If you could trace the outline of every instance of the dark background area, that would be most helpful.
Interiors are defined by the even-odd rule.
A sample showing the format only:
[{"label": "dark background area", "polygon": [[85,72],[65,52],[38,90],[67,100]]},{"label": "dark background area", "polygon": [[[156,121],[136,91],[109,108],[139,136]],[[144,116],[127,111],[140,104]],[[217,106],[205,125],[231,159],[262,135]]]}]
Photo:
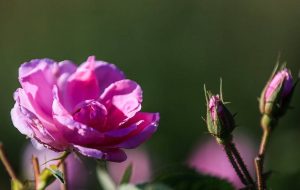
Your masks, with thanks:
[{"label": "dark background area", "polygon": [[[192,149],[198,141],[207,136],[205,124],[200,117],[206,113],[203,85],[214,92],[218,92],[220,77],[223,77],[224,100],[232,102],[229,106],[230,110],[238,113],[236,118],[239,126],[235,131],[246,134],[258,144],[261,133],[259,122],[258,102],[257,100],[275,64],[279,52],[281,52],[281,60],[286,61],[296,79],[300,66],[300,16],[300,1],[268,0],[264,1],[202,0],[88,0],[0,0],[0,116],[0,139],[4,144],[10,159],[16,170],[20,173],[20,162],[24,145],[28,140],[13,127],[10,117],[10,110],[13,106],[12,92],[18,87],[17,70],[20,64],[31,59],[48,57],[57,60],[69,59],[81,64],[89,55],[96,55],[98,59],[107,61],[115,64],[126,73],[127,77],[136,81],[142,86],[144,92],[143,111],[158,111],[161,115],[159,130],[146,145],[154,162],[154,169],[158,169],[169,163],[184,162]],[[273,135],[267,157],[267,167],[276,171],[270,182],[276,188],[280,180],[293,186],[293,182],[288,182],[289,178],[285,177],[300,170],[300,138],[300,116],[299,98],[300,88],[296,88],[292,103],[293,109],[282,119]],[[8,189],[9,182],[4,168],[0,164],[0,189]]]}]

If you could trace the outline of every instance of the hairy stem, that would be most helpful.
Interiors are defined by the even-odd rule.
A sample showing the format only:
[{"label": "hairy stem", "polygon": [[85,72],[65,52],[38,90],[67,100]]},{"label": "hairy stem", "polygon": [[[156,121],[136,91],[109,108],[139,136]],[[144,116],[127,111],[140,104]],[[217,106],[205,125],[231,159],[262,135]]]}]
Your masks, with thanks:
[{"label": "hairy stem", "polygon": [[254,161],[255,165],[255,169],[257,178],[257,189],[259,190],[263,190],[264,188],[262,171],[262,164],[261,160],[262,161],[260,157],[256,157]]},{"label": "hairy stem", "polygon": [[244,162],[238,151],[238,150],[233,142],[230,142],[229,145],[228,145],[236,160],[245,177],[248,183],[249,184],[253,186],[254,186],[254,181],[251,176],[247,168],[247,167]]},{"label": "hairy stem", "polygon": [[230,147],[228,147],[225,143],[224,148],[224,149],[230,162],[234,169],[236,173],[240,179],[243,184],[247,186],[248,184],[246,179],[242,172],[241,172],[239,167],[234,158],[230,149]]}]

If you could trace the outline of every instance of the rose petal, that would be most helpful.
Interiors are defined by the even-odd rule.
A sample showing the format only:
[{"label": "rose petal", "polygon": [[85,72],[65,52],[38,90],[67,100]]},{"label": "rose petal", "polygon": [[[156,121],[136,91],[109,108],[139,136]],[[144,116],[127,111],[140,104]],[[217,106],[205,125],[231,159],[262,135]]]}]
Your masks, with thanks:
[{"label": "rose petal", "polygon": [[94,68],[96,76],[97,76],[98,84],[99,84],[100,94],[102,94],[107,87],[111,84],[117,81],[125,79],[125,77],[122,71],[119,70],[115,65],[102,61],[95,61],[95,68]]},{"label": "rose petal", "polygon": [[24,107],[30,111],[36,114],[36,115],[39,114],[33,107],[26,93],[23,88],[18,88],[14,93],[14,95],[13,96],[15,101],[19,103],[22,107]]},{"label": "rose petal", "polygon": [[133,124],[125,128],[117,129],[109,131],[102,133],[95,129],[74,120],[72,116],[67,111],[59,101],[59,98],[57,94],[57,90],[54,89],[53,113],[53,117],[56,123],[56,126],[67,140],[69,142],[73,144],[78,145],[89,148],[101,149],[106,148],[117,148],[119,144],[126,140],[131,136],[134,136],[137,132],[141,130],[141,127],[146,127],[143,125],[138,126]]},{"label": "rose petal", "polygon": [[[53,116],[56,126],[60,132],[68,142],[85,147],[98,149],[103,148],[114,148],[118,143],[122,142],[123,136],[121,136],[121,132],[116,131],[118,130],[102,133],[94,128],[88,126],[82,123],[75,121],[71,115],[66,111],[55,97],[53,104]],[[129,134],[136,128],[134,127],[126,130],[122,129],[124,136]],[[118,137],[114,137],[114,134]]]},{"label": "rose petal", "polygon": [[66,84],[69,77],[69,76],[75,72],[76,72],[77,67],[73,62],[66,60],[58,63],[59,70],[58,70],[57,74],[58,78],[57,80],[57,84],[59,91],[63,91],[64,87],[65,89],[65,84]]},{"label": "rose petal", "polygon": [[138,128],[134,133],[129,136],[127,140],[119,144],[118,147],[123,148],[127,148],[129,149],[137,147],[139,145],[149,139],[152,135],[157,129],[158,124],[159,120],[159,113],[148,113],[138,112],[135,117],[130,120],[129,122],[134,122],[138,127]]},{"label": "rose petal", "polygon": [[74,148],[83,155],[88,157],[92,157],[98,159],[103,159],[105,155],[101,150],[91,149],[93,148],[88,148],[76,145],[74,145]]},{"label": "rose petal", "polygon": [[43,145],[55,150],[63,150],[66,148],[61,144],[55,143],[57,142],[62,143],[64,141],[60,139],[57,141],[55,139],[49,132],[46,128],[36,116],[31,112],[25,108],[21,106],[20,106],[18,102],[16,102],[14,107],[11,111],[11,115],[13,123],[13,124],[21,133],[26,135],[31,138],[34,138]]},{"label": "rose petal", "polygon": [[19,70],[19,80],[31,103],[35,105],[31,106],[43,117],[48,120],[51,118],[52,94],[52,87],[56,80],[54,74],[57,70],[57,66],[53,60],[47,59],[43,59],[39,60],[38,59],[22,64]]},{"label": "rose petal", "polygon": [[105,89],[104,93],[100,96],[100,101],[104,103],[109,111],[109,125],[113,127],[118,127],[123,121],[128,119],[132,117],[141,109],[142,95],[142,91],[140,87],[136,82],[129,80],[125,79],[127,80],[123,80],[115,82]]},{"label": "rose petal", "polygon": [[64,74],[71,74],[75,72],[76,72],[77,67],[73,62],[68,60],[63,60],[65,61],[62,61],[58,63],[59,71],[58,75],[60,76]]},{"label": "rose petal", "polygon": [[68,111],[71,112],[75,111],[74,109],[76,105],[85,100],[97,99],[99,97],[100,93],[100,92],[97,79],[94,70],[94,65],[95,64],[91,63],[89,64],[85,64],[80,66],[68,79],[62,92],[62,100],[63,104]]},{"label": "rose petal", "polygon": [[77,110],[73,114],[73,119],[90,127],[94,128],[100,132],[108,130],[106,128],[106,127],[110,127],[106,125],[107,117],[107,112],[106,107],[99,102],[100,101],[90,100],[86,100],[77,105],[75,110]]},{"label": "rose petal", "polygon": [[93,144],[104,141],[104,135],[100,133],[95,129],[74,120],[72,115],[66,110],[60,102],[60,100],[58,96],[57,88],[56,86],[53,90],[54,95],[53,108],[53,118],[58,129],[63,135],[70,143],[83,146],[87,146],[89,144]]},{"label": "rose petal", "polygon": [[35,137],[33,131],[30,126],[26,121],[27,119],[21,111],[20,109],[20,105],[16,102],[14,105],[13,109],[11,111],[11,118],[14,126],[23,134],[31,138]]},{"label": "rose petal", "polygon": [[[23,78],[31,75],[38,70],[47,71],[48,71],[48,69],[54,66],[55,61],[47,58],[43,59],[34,59],[28,62],[26,62],[21,65],[19,69],[19,78],[21,79]],[[50,74],[45,76],[50,77],[49,79],[51,80],[52,76],[51,77],[51,73],[48,73]]]},{"label": "rose petal", "polygon": [[126,154],[123,150],[119,149],[107,149],[109,150],[104,150],[104,151],[106,155],[105,161],[106,160],[114,162],[122,162],[126,160],[127,158]]},{"label": "rose petal", "polygon": [[114,130],[108,131],[104,133],[106,137],[107,136],[109,138],[123,138],[135,131],[138,127],[137,125],[131,125],[131,126],[123,128],[121,128]]},{"label": "rose petal", "polygon": [[88,157],[92,157],[97,159],[101,159],[114,162],[121,162],[125,160],[126,160],[127,156],[126,156],[125,152],[119,149],[113,149],[101,150],[89,148],[84,147],[76,145],[74,145],[75,150],[76,150],[83,155]]},{"label": "rose petal", "polygon": [[83,63],[83,66],[90,64],[94,64],[94,71],[96,75],[98,81],[100,92],[101,95],[107,87],[111,84],[117,81],[125,79],[125,74],[114,65],[104,61],[100,61],[96,60],[95,56],[91,56],[89,57],[88,57],[87,61]]},{"label": "rose petal", "polygon": [[37,107],[35,102],[31,101],[24,90],[20,88],[16,90],[14,94],[14,99],[20,106],[25,108],[30,112],[36,117],[37,117],[40,122],[47,126],[47,130],[55,131],[56,129],[53,123],[53,122],[52,118],[46,117],[45,116],[42,111],[41,112],[38,106]]}]

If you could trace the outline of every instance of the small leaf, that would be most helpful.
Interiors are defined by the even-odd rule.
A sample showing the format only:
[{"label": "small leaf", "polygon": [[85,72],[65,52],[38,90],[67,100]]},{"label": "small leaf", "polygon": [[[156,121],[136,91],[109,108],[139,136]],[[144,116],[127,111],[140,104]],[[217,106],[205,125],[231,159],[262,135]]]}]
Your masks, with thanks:
[{"label": "small leaf", "polygon": [[38,185],[37,189],[39,190],[43,190],[49,185],[53,182],[55,181],[55,177],[54,176],[50,170],[51,169],[45,168],[41,173],[39,177]]},{"label": "small leaf", "polygon": [[23,184],[18,180],[16,179],[14,180],[12,180],[11,183],[11,189],[14,190],[24,190]]},{"label": "small leaf", "polygon": [[57,178],[61,183],[65,183],[64,176],[62,172],[58,169],[56,165],[50,165],[50,167],[48,168],[51,172],[55,178]]},{"label": "small leaf", "polygon": [[103,189],[108,190],[114,190],[116,189],[116,185],[115,184],[105,169],[104,169],[99,166],[97,168],[97,174],[98,180]]},{"label": "small leaf", "polygon": [[131,177],[133,168],[133,164],[131,162],[127,167],[125,171],[121,180],[120,184],[126,184],[130,182]]}]

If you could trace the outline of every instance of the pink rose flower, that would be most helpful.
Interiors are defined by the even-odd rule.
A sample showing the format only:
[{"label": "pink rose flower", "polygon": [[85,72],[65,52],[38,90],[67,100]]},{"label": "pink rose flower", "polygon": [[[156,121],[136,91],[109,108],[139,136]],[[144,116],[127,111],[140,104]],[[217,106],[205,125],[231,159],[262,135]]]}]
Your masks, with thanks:
[{"label": "pink rose flower", "polygon": [[132,175],[130,181],[131,183],[136,184],[143,183],[149,181],[151,177],[151,164],[149,156],[146,151],[139,149],[135,149],[137,150],[127,150],[126,153],[128,157],[126,161],[121,163],[114,163],[112,162],[108,164],[108,169],[109,173],[114,181],[118,184],[119,184],[127,167],[131,164],[133,164],[132,173]]},{"label": "pink rose flower", "polygon": [[[40,166],[40,168],[41,172],[44,168],[48,167],[53,164],[57,164],[58,161],[53,161],[46,163],[48,161],[59,157],[61,155],[58,153],[44,148],[40,150],[37,149],[32,146],[32,144],[28,144],[25,148],[23,155],[22,162],[22,171],[25,178],[33,180],[34,179],[34,175],[32,163],[32,157],[33,155],[38,158]],[[66,181],[68,183],[68,187],[73,190],[79,190],[86,189],[87,187],[87,178],[88,172],[86,167],[85,167],[83,162],[73,154],[72,154],[67,157],[65,161],[66,165],[67,178]],[[47,189],[52,190],[50,189],[55,190],[60,189],[60,182],[57,180],[51,184]]]},{"label": "pink rose flower", "polygon": [[[217,142],[211,139],[198,145],[194,151],[188,159],[188,165],[193,168],[194,168],[201,173],[211,175],[229,180],[237,189],[243,187],[243,185],[240,181],[228,159],[225,152],[222,148]],[[253,159],[255,155],[255,150],[251,141],[243,136],[242,136],[235,138],[236,144],[245,162],[249,169],[253,168]],[[250,170],[250,173],[254,173],[254,171]]]},{"label": "pink rose flower", "polygon": [[14,125],[21,133],[42,144],[46,147],[56,151],[76,151],[86,156],[118,162],[126,160],[126,153],[121,149],[131,149],[136,147],[151,137],[158,127],[159,113],[152,113],[140,112],[142,100],[142,89],[136,82],[126,79],[123,73],[115,65],[100,61],[95,60],[95,56],[91,56],[82,64],[78,67],[70,61],[56,62],[50,59],[38,59],[32,60],[21,65],[19,69],[19,81],[22,88],[17,89],[14,96],[16,102],[11,112],[12,121]]}]

